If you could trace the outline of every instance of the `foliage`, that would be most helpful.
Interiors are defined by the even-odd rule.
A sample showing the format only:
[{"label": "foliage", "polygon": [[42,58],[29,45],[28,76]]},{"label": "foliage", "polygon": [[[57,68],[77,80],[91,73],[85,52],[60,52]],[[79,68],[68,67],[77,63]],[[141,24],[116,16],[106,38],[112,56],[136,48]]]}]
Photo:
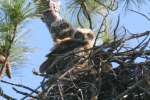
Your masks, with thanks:
[{"label": "foliage", "polygon": [[112,35],[114,34],[111,34],[111,29],[110,31],[111,27],[111,24],[109,20],[107,19],[105,19],[104,26],[104,31],[102,33],[102,38],[101,38],[103,43],[106,44],[108,44],[113,41],[113,36]]},{"label": "foliage", "polygon": [[[4,55],[5,57],[8,56],[13,64],[16,62],[17,63],[22,62],[24,57],[24,53],[29,51],[29,48],[24,45],[26,44],[22,43],[22,41],[26,41],[21,37],[19,40],[18,38],[22,33],[23,35],[22,30],[24,25],[27,21],[35,16],[35,10],[31,4],[26,0],[1,0],[0,3],[0,22],[0,54]],[[17,53],[17,57],[16,55]]]},{"label": "foliage", "polygon": [[[128,99],[137,100],[149,100],[150,96],[150,59],[150,51],[148,47],[150,40],[149,31],[144,32],[142,33],[126,35],[128,32],[124,27],[124,32],[121,33],[122,35],[121,39],[118,39],[117,33],[116,31],[118,27],[117,26],[112,35],[110,31],[111,27],[111,22],[106,18],[110,11],[116,10],[118,6],[115,0],[72,0],[68,6],[70,9],[77,10],[77,18],[79,23],[82,28],[85,25],[79,20],[84,17],[89,23],[90,28],[93,29],[92,25],[91,14],[95,13],[101,14],[104,18],[101,25],[97,24],[100,26],[97,36],[101,35],[103,43],[93,47],[88,50],[70,53],[62,54],[57,61],[53,63],[54,66],[49,69],[55,73],[53,74],[45,74],[34,72],[34,74],[42,77],[43,79],[40,86],[35,89],[23,85],[2,81],[1,82],[26,89],[32,92],[30,93],[22,92],[15,88],[13,88],[16,92],[25,96],[20,100],[28,99],[53,100],[109,100],[130,100]],[[12,35],[19,33],[19,25],[24,23],[25,19],[32,17],[35,13],[32,7],[36,7],[36,14],[39,14],[45,17],[41,18],[49,18],[48,1],[44,0],[34,0],[35,4],[30,8],[28,2],[26,5],[25,0],[8,0],[5,4],[5,2],[1,3],[2,12],[1,13],[2,16],[0,26],[0,32],[1,46],[0,53],[2,53],[11,47],[12,53],[9,53],[15,55],[14,51],[19,52],[25,52],[29,50],[23,47],[19,44],[17,44],[21,42],[13,42],[12,46]],[[78,57],[75,63],[71,62],[68,62],[68,58],[74,58],[71,56],[76,56],[77,53],[89,51],[91,55],[85,55],[88,57]],[[142,0],[122,0],[118,2],[124,2],[126,8],[130,4],[142,3]],[[75,67],[81,64],[83,60],[88,64],[88,69],[87,67],[82,69]],[[136,39],[141,41],[137,42],[136,46],[132,47],[124,44],[131,42],[135,42]],[[3,93],[2,97],[9,99],[15,99],[12,97],[10,97]],[[56,67],[62,64],[62,70]],[[118,67],[113,68],[115,64]],[[49,25],[48,21],[44,22]],[[95,41],[96,43],[97,41],[98,36]],[[137,60],[140,58],[142,61]],[[105,15],[103,11],[106,13]]]},{"label": "foliage", "polygon": [[70,0],[72,1],[68,0],[68,9],[70,9],[70,11],[68,12],[76,13],[77,19],[80,26],[84,27],[84,24],[82,24],[86,21],[82,22],[83,19],[86,19],[89,24],[89,27],[92,29],[93,28],[92,23],[92,15],[99,14],[103,16],[106,16],[108,14],[109,10],[114,10],[118,7],[116,6],[117,4],[118,3],[113,0],[105,0],[107,1],[101,0]]},{"label": "foliage", "polygon": [[36,9],[36,13],[39,14],[40,14],[48,10],[49,6],[49,2],[46,0],[33,0],[35,4]]}]

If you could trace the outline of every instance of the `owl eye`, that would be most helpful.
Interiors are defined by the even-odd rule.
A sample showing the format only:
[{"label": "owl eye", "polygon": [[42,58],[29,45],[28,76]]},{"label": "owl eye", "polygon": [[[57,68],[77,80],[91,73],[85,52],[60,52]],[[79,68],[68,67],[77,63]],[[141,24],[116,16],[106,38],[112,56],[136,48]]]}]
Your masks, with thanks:
[{"label": "owl eye", "polygon": [[76,32],[74,36],[74,38],[80,38],[81,37],[81,33],[80,32]]},{"label": "owl eye", "polygon": [[74,38],[80,40],[84,40],[84,37],[81,32],[76,32],[74,36]]},{"label": "owl eye", "polygon": [[71,26],[67,23],[64,23],[60,24],[60,26],[61,29],[66,29],[70,27]]},{"label": "owl eye", "polygon": [[89,39],[93,39],[94,38],[92,34],[90,33],[88,33],[87,36]]},{"label": "owl eye", "polygon": [[60,27],[56,26],[52,26],[51,29],[52,34],[53,33],[58,33],[56,34],[60,33],[61,30]]}]

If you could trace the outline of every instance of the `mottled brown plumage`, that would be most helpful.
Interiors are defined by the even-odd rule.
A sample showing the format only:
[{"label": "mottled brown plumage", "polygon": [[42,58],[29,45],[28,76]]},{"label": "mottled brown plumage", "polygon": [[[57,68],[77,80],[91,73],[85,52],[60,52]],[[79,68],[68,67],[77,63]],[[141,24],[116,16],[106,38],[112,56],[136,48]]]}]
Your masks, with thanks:
[{"label": "mottled brown plumage", "polygon": [[[60,4],[59,6],[58,0],[53,0],[51,1],[50,2],[50,6],[51,16],[55,17],[55,19],[51,24],[51,31],[52,37],[55,43],[54,48],[53,48],[51,53],[48,54],[47,59],[40,67],[40,69],[39,69],[41,73],[45,73],[44,72],[52,74],[69,67],[73,67],[73,64],[77,64],[77,62],[80,62],[81,58],[85,58],[90,53],[86,51],[78,53],[74,53],[82,50],[88,49],[92,47],[95,39],[95,34],[92,30],[84,28],[80,28],[74,29],[67,21],[63,20],[59,14]],[[80,64],[77,65],[80,66],[84,66]],[[83,61],[82,64],[84,63]]]},{"label": "mottled brown plumage", "polygon": [[64,41],[71,39],[73,32],[74,34],[74,29],[72,27],[67,21],[63,20],[57,20],[59,21],[54,21],[51,25],[51,31],[52,37],[56,45],[57,44],[58,44]]},{"label": "mottled brown plumage", "polygon": [[[67,67],[73,67],[73,64],[75,64],[79,67],[83,66],[81,67],[87,66],[84,62],[77,64],[77,62],[78,62],[84,58],[88,56],[89,52],[85,51],[83,51],[92,47],[94,42],[93,42],[95,38],[95,35],[91,30],[87,29],[77,29],[75,33],[74,33],[70,39],[63,41],[53,47],[52,52],[47,56],[48,58],[40,67],[40,72],[42,73],[46,72],[47,73],[55,73],[59,70],[61,70]],[[83,52],[78,52],[81,51]]]},{"label": "mottled brown plumage", "polygon": [[72,38],[74,38],[75,39],[86,43],[86,45],[84,45],[85,50],[86,49],[88,49],[92,48],[95,40],[95,34],[91,29],[83,28],[77,28],[75,32],[76,33],[74,33]]},{"label": "mottled brown plumage", "polygon": [[[81,49],[85,44],[86,43],[76,40],[71,39],[66,41],[60,43],[60,44],[55,46],[52,50],[52,52],[47,55],[48,58],[47,59],[40,67],[40,72],[42,73],[46,72],[47,73],[55,73],[62,68],[68,64],[66,63],[70,63],[69,61],[73,59],[75,56],[73,53],[71,56],[71,52],[76,52],[78,48],[78,51],[80,47]],[[59,60],[62,60],[60,61],[55,61],[60,58],[59,57],[63,56],[68,53],[70,52],[70,57],[69,57],[65,59],[65,57]],[[54,63],[55,62],[57,63]],[[55,67],[57,68],[54,68]]]},{"label": "mottled brown plumage", "polygon": [[51,0],[49,4],[49,9],[51,18],[51,22],[48,24],[50,24],[50,28],[49,28],[54,42],[55,44],[59,44],[60,42],[68,40],[73,35],[71,34],[75,32],[74,31],[72,27],[68,22],[63,19],[62,18],[59,13],[60,11],[60,1],[58,0]]}]

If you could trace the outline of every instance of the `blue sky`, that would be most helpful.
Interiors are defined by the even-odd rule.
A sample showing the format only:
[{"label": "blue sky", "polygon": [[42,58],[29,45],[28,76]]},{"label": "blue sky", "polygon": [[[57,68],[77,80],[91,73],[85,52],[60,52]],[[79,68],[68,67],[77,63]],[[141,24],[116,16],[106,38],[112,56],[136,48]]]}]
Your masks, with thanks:
[{"label": "blue sky", "polygon": [[[26,25],[26,29],[30,29],[30,31],[27,36],[27,45],[32,48],[36,48],[38,49],[34,52],[28,55],[29,60],[28,61],[27,60],[25,65],[21,66],[21,68],[14,70],[15,74],[14,73],[13,79],[10,80],[5,77],[4,77],[3,81],[4,80],[16,83],[23,84],[30,87],[35,88],[40,84],[41,78],[33,75],[32,73],[33,69],[38,70],[40,64],[46,59],[45,56],[50,50],[52,48],[53,44],[51,37],[47,28],[46,29],[46,25],[39,19],[35,19],[31,21]],[[143,32],[149,30],[150,30],[150,21],[149,21],[142,16],[133,12],[128,11],[126,14],[124,13],[121,14],[121,25],[123,25],[129,30],[134,33]],[[15,93],[11,88],[12,87],[4,84],[1,84],[5,92],[12,96],[16,98],[18,98],[23,97],[20,95]],[[139,9],[138,9],[139,11],[144,13],[148,15],[150,8],[147,7],[149,6],[144,6],[144,5]],[[117,13],[113,13],[112,16],[117,17]],[[150,5],[150,4],[146,4],[146,5]],[[122,12],[121,10],[118,12]],[[133,8],[135,9],[134,6]],[[19,87],[18,89],[20,89]],[[149,16],[150,18],[150,15]]]}]

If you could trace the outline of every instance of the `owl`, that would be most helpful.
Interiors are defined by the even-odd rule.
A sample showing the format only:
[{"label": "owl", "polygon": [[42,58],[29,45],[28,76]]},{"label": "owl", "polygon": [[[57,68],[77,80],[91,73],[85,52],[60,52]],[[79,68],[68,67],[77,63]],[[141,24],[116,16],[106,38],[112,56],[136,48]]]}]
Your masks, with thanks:
[{"label": "owl", "polygon": [[95,40],[95,34],[91,29],[85,28],[77,28],[75,32],[72,37],[73,38],[76,40],[77,40],[81,41],[85,43],[84,47],[85,49],[89,49],[93,47]]},{"label": "owl", "polygon": [[[88,55],[89,54],[85,51],[83,50],[88,49],[92,47],[95,39],[95,34],[92,30],[83,28],[77,28],[76,30],[70,38],[71,39],[68,39],[59,43],[60,44],[55,45],[52,51],[52,52],[47,55],[47,60],[43,63],[41,65],[39,71],[42,73],[47,73],[52,74],[56,73],[61,70],[61,71],[66,68],[68,67],[72,67],[73,65],[71,64],[76,64],[82,58]],[[79,66],[84,66],[87,64],[83,64],[83,61],[82,64],[80,62]],[[80,51],[84,51],[85,52],[82,52],[80,53]],[[63,56],[66,55],[67,55],[67,57]],[[79,52],[79,53],[75,53],[78,52]]]},{"label": "owl", "polygon": [[48,20],[51,20],[49,24],[50,28],[49,27],[50,31],[50,32],[52,36],[53,40],[55,44],[59,44],[60,42],[65,41],[71,38],[72,34],[73,32],[74,34],[74,29],[72,27],[66,20],[62,19],[62,16],[61,18],[59,11],[60,13],[60,1],[58,0],[51,0],[49,3],[50,19]]},{"label": "owl", "polygon": [[60,0],[50,0],[49,5],[49,7],[50,15],[54,22],[55,21],[63,19],[62,18],[59,13],[60,13]]},{"label": "owl", "polygon": [[[86,57],[89,53],[90,52],[85,52],[86,49],[92,48],[95,38],[95,34],[92,30],[84,28],[76,28],[78,29],[73,28],[71,24],[68,23],[68,22],[61,18],[60,13],[59,15],[60,7],[59,0],[51,0],[49,4],[51,15],[50,15],[54,20],[50,22],[51,26],[50,31],[55,44],[52,50],[52,52],[47,55],[47,59],[42,65],[41,63],[40,69],[39,69],[41,73],[48,73],[52,74],[57,72],[60,70],[64,69],[64,66],[66,69],[66,66],[73,66],[70,64],[74,64],[78,61],[81,60],[82,57]],[[71,52],[76,52],[78,51],[85,51],[84,52],[83,52],[71,54],[69,55],[67,54]],[[85,66],[87,64],[78,64],[81,66]],[[69,57],[61,57],[65,55],[68,55],[68,56]]]},{"label": "owl", "polygon": [[57,20],[59,21],[54,21],[51,25],[51,31],[52,37],[56,45],[57,44],[58,44],[64,41],[68,40],[72,38],[72,34],[74,33],[74,29],[72,27],[67,21],[63,20]]},{"label": "owl", "polygon": [[69,40],[64,41],[59,44],[55,45],[51,52],[51,54],[50,52],[47,56],[47,60],[43,63],[41,65],[39,70],[41,73],[45,73],[45,72],[49,74],[53,74],[58,72],[58,71],[63,69],[65,66],[69,66],[69,62],[70,63],[72,62],[73,64],[75,57],[76,59],[78,58],[73,55],[69,55],[69,56],[65,58],[66,57],[61,58],[61,56],[63,56],[70,52],[71,52],[75,51],[74,52],[78,49],[82,48],[85,44],[86,43],[77,40],[71,39]]}]

